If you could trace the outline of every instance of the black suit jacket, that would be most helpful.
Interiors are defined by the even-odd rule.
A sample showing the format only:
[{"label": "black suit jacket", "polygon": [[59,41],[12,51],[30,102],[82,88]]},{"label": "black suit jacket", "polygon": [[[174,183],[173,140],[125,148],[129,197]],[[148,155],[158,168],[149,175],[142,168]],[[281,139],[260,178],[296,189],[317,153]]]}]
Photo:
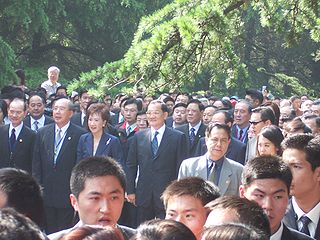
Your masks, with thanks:
[{"label": "black suit jacket", "polygon": [[[31,128],[31,119],[30,115],[27,115],[23,121],[26,126],[30,128]],[[44,115],[45,117],[44,126],[50,124],[54,122],[54,120],[50,117],[46,115]]]},{"label": "black suit jacket", "polygon": [[[240,164],[244,165],[245,161],[246,145],[233,137],[231,137],[231,140],[226,153],[226,157],[230,159],[240,163]],[[201,137],[203,138],[200,138],[196,151],[195,155],[197,156],[201,156],[205,154],[207,151],[207,147],[205,143],[205,137]]]},{"label": "black suit jacket", "polygon": [[39,182],[43,188],[44,204],[48,207],[65,208],[70,207],[69,195],[70,193],[69,182],[72,168],[75,166],[77,158],[77,147],[80,136],[85,133],[85,130],[71,123],[68,128],[59,153],[57,157],[57,162],[55,167],[54,164],[54,151],[55,129],[55,124],[51,124],[39,129],[36,137],[32,167],[32,172],[34,176]]},{"label": "black suit jacket", "polygon": [[282,233],[281,240],[311,240],[314,239],[310,237],[293,229],[289,228],[284,224],[283,232]]},{"label": "black suit jacket", "polygon": [[[292,203],[292,199],[290,199],[285,216],[284,215],[283,221],[287,226],[293,229],[298,230],[296,213],[294,211]],[[320,213],[319,215],[319,219],[315,234],[314,238],[318,240],[318,239],[320,240]]]},{"label": "black suit jacket", "polygon": [[[182,160],[185,159],[185,153],[186,139],[184,134],[171,128],[165,127],[164,134],[155,157],[153,157],[151,147],[151,129],[147,129],[137,132],[132,139],[129,149],[129,152],[127,160],[127,190],[128,194],[136,193],[136,204],[139,206],[145,206],[150,204],[153,197],[158,208],[163,208],[163,205],[160,196],[169,183],[173,180],[177,179],[178,171]],[[138,168],[139,166],[139,173],[137,185],[135,183]]]},{"label": "black suit jacket", "polygon": [[74,124],[81,127],[85,129],[87,129],[87,121],[85,116],[83,124],[81,122],[81,116],[82,112],[76,112],[78,113],[74,113],[73,116],[72,116],[70,121]]},{"label": "black suit jacket", "polygon": [[23,126],[19,135],[16,142],[15,147],[11,155],[9,144],[9,129],[10,125],[5,125],[0,127],[0,168],[8,167],[12,167],[22,169],[31,173],[32,162],[33,150],[35,138],[35,132],[29,128],[24,125]]},{"label": "black suit jacket", "polygon": [[195,137],[193,144],[191,144],[189,137],[189,124],[185,124],[181,126],[176,128],[178,130],[184,133],[186,137],[187,141],[187,158],[194,157],[196,156],[196,152],[198,143],[200,138],[205,136],[206,124],[205,126],[202,122]]},{"label": "black suit jacket", "polygon": [[[232,137],[236,138],[237,140],[238,138],[238,134],[236,124],[234,124],[231,129],[231,133]],[[247,130],[244,137],[242,142],[246,144],[247,144],[248,140],[248,130]]]}]

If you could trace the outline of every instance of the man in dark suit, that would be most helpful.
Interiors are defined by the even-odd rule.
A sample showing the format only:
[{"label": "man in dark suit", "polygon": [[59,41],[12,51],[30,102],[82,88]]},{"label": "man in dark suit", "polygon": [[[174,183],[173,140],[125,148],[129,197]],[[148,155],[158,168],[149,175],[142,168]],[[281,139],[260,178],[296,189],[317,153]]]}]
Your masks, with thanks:
[{"label": "man in dark suit", "polygon": [[197,99],[193,99],[188,102],[187,109],[187,120],[188,124],[185,124],[177,128],[176,129],[184,133],[187,137],[187,148],[188,146],[187,158],[194,157],[196,152],[197,145],[199,141],[200,138],[205,136],[205,131],[206,127],[202,122],[202,116],[204,109],[204,105]]},{"label": "man in dark suit", "polygon": [[[176,179],[179,168],[182,161],[185,157],[185,153],[186,139],[183,133],[166,127],[164,123],[168,113],[166,105],[162,101],[156,100],[152,100],[148,106],[147,115],[149,124],[151,128],[136,133],[132,139],[127,160],[127,185],[128,201],[137,205],[138,215],[138,224],[145,221],[156,217],[160,218],[164,218],[165,214],[163,203],[161,201],[160,196],[166,187],[171,181]],[[137,185],[136,182],[138,167],[139,171]]]},{"label": "man in dark suit", "polygon": [[279,158],[275,156],[259,156],[261,157],[256,157],[247,162],[244,168],[242,176],[241,185],[239,189],[240,191],[240,196],[256,202],[261,206],[269,218],[271,233],[272,235],[270,239],[293,240],[306,239],[314,239],[293,229],[287,227],[282,221],[285,214],[289,199],[289,193],[292,180],[292,174],[288,165]]},{"label": "man in dark suit", "polygon": [[75,113],[71,118],[71,121],[72,123],[84,128],[87,129],[86,112],[88,105],[92,100],[92,97],[88,94],[88,90],[87,89],[83,89],[79,91],[79,98],[80,108],[80,112]]},{"label": "man in dark suit", "polygon": [[305,134],[303,135],[296,135],[285,139],[282,145],[284,151],[283,154],[283,159],[289,166],[293,174],[293,180],[291,185],[290,194],[292,197],[289,202],[286,214],[283,220],[286,225],[292,228],[307,234],[316,239],[320,239],[320,157],[320,137],[315,137]]},{"label": "man in dark suit", "polygon": [[245,100],[241,100],[235,105],[234,114],[234,121],[235,123],[232,128],[232,136],[242,142],[246,144],[248,141],[248,132],[250,125],[250,121],[252,106],[250,103]]},{"label": "man in dark suit", "polygon": [[73,210],[70,204],[69,199],[70,190],[69,186],[69,182],[72,169],[76,163],[77,155],[77,147],[80,136],[85,132],[85,130],[71,123],[70,120],[73,113],[73,106],[71,101],[65,98],[62,98],[55,101],[53,107],[53,117],[55,124],[48,125],[40,129],[37,134],[36,138],[32,168],[33,175],[43,187],[44,203],[46,214],[46,232],[51,233],[63,229],[72,225],[73,214]]},{"label": "man in dark suit", "polygon": [[25,102],[21,99],[15,98],[10,104],[8,110],[8,117],[11,123],[0,127],[0,168],[9,167],[19,168],[27,171],[31,174],[32,159],[33,149],[35,137],[35,133],[29,128],[24,125],[22,121],[24,119],[26,112],[26,107]]},{"label": "man in dark suit", "polygon": [[[246,145],[235,138],[231,136],[230,142],[226,153],[226,157],[230,159],[240,163],[244,166],[245,161]],[[211,121],[213,123],[227,124],[230,128],[232,126],[233,120],[232,115],[227,111],[223,110],[219,110],[215,112],[214,111]],[[203,136],[199,141],[196,152],[195,156],[199,156],[203,155],[207,152],[207,148],[205,143],[205,139]]]},{"label": "man in dark suit", "polygon": [[187,123],[186,118],[186,110],[187,106],[186,104],[181,102],[182,103],[177,103],[173,108],[173,115],[168,117],[166,120],[166,126],[174,128],[176,128]]},{"label": "man in dark suit", "polygon": [[26,126],[30,128],[36,132],[41,128],[44,126],[54,122],[54,121],[51,117],[47,116],[44,114],[45,106],[45,98],[38,93],[33,93],[29,98],[27,102],[28,104],[28,114],[23,121]]}]

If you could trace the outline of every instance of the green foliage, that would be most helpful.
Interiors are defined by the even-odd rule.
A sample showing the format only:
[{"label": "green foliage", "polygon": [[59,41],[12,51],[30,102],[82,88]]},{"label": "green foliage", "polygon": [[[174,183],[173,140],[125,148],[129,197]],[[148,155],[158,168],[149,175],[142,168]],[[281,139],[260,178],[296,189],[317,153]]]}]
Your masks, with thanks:
[{"label": "green foliage", "polygon": [[16,76],[14,71],[12,67],[14,65],[15,61],[15,55],[13,49],[0,37],[0,59],[2,59],[0,62],[0,73],[1,71],[0,78],[0,87],[2,87],[7,84],[11,82],[15,82],[12,80],[16,80]]}]

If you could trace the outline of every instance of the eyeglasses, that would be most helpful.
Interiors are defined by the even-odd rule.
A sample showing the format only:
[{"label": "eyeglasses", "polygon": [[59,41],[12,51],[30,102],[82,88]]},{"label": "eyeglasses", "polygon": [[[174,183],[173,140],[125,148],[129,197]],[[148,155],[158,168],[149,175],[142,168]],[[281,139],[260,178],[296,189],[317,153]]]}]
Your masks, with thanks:
[{"label": "eyeglasses", "polygon": [[261,121],[255,121],[257,122],[251,121],[248,122],[252,125],[256,125],[262,122],[264,122],[264,120],[259,120]]}]

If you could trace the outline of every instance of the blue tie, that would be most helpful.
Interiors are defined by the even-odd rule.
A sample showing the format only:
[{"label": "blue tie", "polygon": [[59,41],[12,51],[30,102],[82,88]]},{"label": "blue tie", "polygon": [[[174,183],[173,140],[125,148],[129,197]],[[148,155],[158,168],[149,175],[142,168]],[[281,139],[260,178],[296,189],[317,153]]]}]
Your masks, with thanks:
[{"label": "blue tie", "polygon": [[158,132],[156,131],[154,135],[154,137],[151,143],[152,150],[153,156],[153,158],[156,154],[158,149],[158,142],[157,138]]},{"label": "blue tie", "polygon": [[14,150],[14,148],[16,141],[15,129],[13,127],[9,141],[10,145],[10,151],[13,152]]},{"label": "blue tie", "polygon": [[191,127],[189,137],[191,145],[194,143],[195,137],[195,130],[196,129],[192,128]]},{"label": "blue tie", "polygon": [[310,236],[310,232],[309,231],[308,226],[311,221],[308,217],[304,215],[304,216],[301,217],[300,220],[302,223],[303,224],[301,229],[300,232],[301,232],[309,236]]}]

